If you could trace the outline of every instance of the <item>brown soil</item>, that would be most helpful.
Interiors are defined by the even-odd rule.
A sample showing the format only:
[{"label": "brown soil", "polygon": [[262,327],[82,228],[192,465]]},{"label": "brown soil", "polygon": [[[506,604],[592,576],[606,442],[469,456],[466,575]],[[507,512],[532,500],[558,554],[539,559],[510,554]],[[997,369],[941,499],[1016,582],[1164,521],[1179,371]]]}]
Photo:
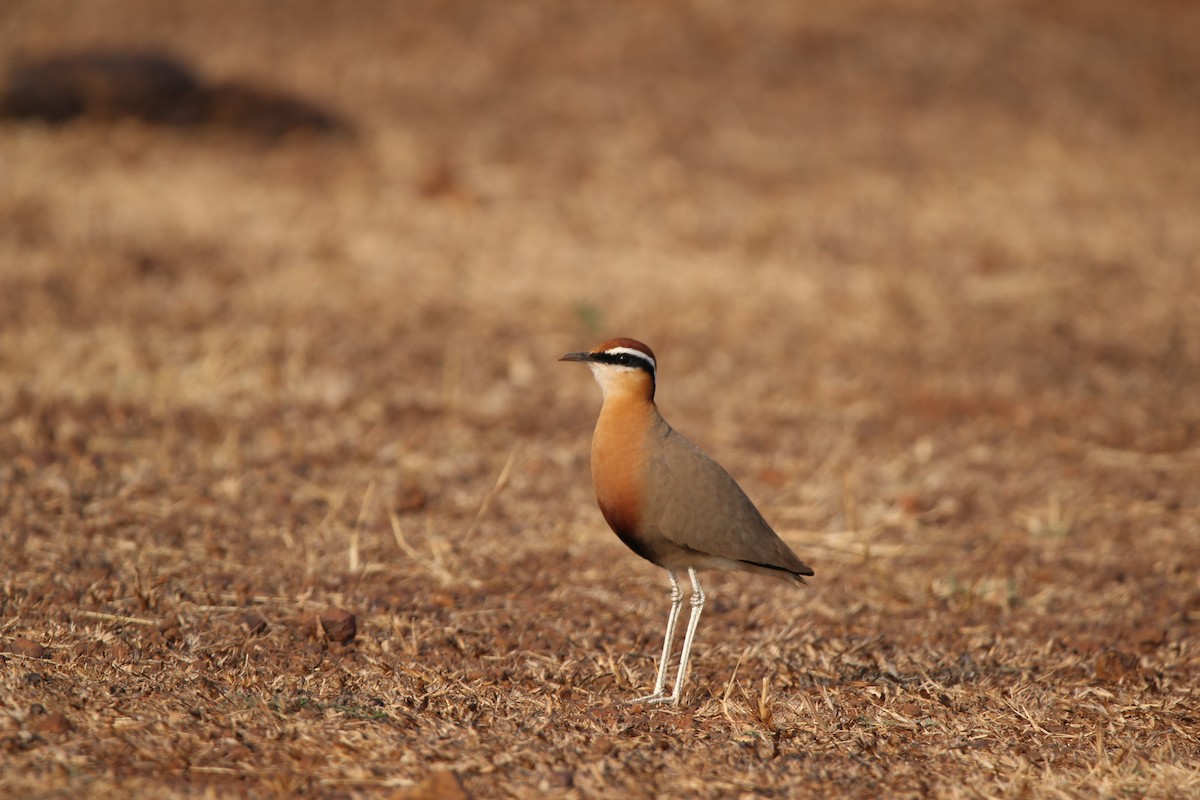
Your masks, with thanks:
[{"label": "brown soil", "polygon": [[[1200,792],[1200,4],[1175,0],[791,2],[380,2],[119,0],[91,3],[10,0],[0,6],[0,60],[99,47],[173,51],[211,79],[270,88],[348,119],[359,135],[340,141],[302,132],[266,139],[117,118],[0,126],[0,796],[636,797],[1188,797]],[[712,574],[685,702],[675,709],[625,704],[651,683],[666,610],[667,580],[609,534],[591,496],[586,451],[599,396],[586,370],[554,359],[617,334],[638,337],[657,350],[663,415],[722,461],[816,574],[806,591],[751,576]]]}]

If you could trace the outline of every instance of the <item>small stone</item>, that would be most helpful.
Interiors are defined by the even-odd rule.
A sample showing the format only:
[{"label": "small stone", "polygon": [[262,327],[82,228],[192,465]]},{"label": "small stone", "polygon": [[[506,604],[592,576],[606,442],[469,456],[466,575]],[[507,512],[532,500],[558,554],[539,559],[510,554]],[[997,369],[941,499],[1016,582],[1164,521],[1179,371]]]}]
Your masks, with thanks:
[{"label": "small stone", "polygon": [[73,727],[67,717],[59,711],[52,711],[45,714],[32,717],[29,728],[36,733],[58,735],[69,732]]},{"label": "small stone", "polygon": [[356,616],[345,609],[335,608],[323,613],[319,619],[320,626],[328,640],[339,643],[348,643],[355,638],[357,630]]},{"label": "small stone", "polygon": [[913,516],[920,515],[929,509],[929,504],[919,495],[912,493],[904,493],[897,498],[897,504],[904,513]]},{"label": "small stone", "polygon": [[0,652],[6,652],[30,658],[39,659],[46,658],[46,649],[40,644],[23,637],[16,637],[3,644],[0,648]]},{"label": "small stone", "polygon": [[1139,673],[1139,660],[1137,656],[1108,648],[1097,656],[1095,664],[1095,673],[1098,680],[1113,684],[1119,683],[1125,679],[1136,677]]},{"label": "small stone", "polygon": [[410,788],[400,792],[397,796],[400,800],[470,800],[470,796],[454,773],[447,771],[442,770],[432,772],[420,783]]},{"label": "small stone", "polygon": [[594,759],[598,759],[604,757],[614,750],[615,745],[608,737],[601,736],[593,739],[589,751],[590,756]]},{"label": "small stone", "polygon": [[173,618],[161,622],[154,630],[157,637],[163,642],[170,644],[178,641],[182,636],[181,628],[177,618]]},{"label": "small stone", "polygon": [[415,482],[409,481],[397,487],[394,497],[393,508],[397,513],[406,513],[421,510],[427,505],[428,497],[423,488]]},{"label": "small stone", "polygon": [[259,612],[244,612],[233,616],[233,622],[246,630],[251,636],[260,635],[266,632],[269,628],[269,624],[265,617]]},{"label": "small stone", "polygon": [[546,777],[545,782],[548,788],[557,790],[574,788],[575,774],[572,770],[557,770],[549,773]]}]

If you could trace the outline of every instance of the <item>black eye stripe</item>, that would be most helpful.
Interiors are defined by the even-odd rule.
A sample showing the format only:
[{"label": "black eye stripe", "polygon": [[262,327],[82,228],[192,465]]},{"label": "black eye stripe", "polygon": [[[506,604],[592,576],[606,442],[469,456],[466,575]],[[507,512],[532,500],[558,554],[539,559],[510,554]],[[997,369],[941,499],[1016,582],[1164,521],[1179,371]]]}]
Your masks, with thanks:
[{"label": "black eye stripe", "polygon": [[653,376],[655,372],[654,365],[647,359],[631,353],[610,353],[603,352],[593,354],[592,359],[598,362],[643,369]]}]

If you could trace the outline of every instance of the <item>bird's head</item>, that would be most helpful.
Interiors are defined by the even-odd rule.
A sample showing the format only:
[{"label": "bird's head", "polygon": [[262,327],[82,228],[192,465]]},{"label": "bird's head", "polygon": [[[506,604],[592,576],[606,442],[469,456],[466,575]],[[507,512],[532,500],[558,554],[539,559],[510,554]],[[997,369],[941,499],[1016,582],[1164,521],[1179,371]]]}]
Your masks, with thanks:
[{"label": "bird's head", "polygon": [[591,369],[606,398],[610,395],[625,393],[643,396],[647,400],[653,400],[656,380],[656,361],[651,349],[643,343],[630,338],[615,338],[601,344],[589,351],[569,353],[561,357],[559,361],[573,361],[586,363]]}]

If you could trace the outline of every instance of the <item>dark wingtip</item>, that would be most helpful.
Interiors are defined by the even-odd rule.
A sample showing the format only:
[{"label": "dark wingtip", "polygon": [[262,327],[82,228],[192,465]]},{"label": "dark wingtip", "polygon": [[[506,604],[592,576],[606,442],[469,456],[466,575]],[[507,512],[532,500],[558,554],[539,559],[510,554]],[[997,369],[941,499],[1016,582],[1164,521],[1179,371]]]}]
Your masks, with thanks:
[{"label": "dark wingtip", "polygon": [[815,574],[811,567],[801,562],[799,569],[793,569],[789,567],[782,567],[778,565],[751,561],[742,559],[742,563],[761,568],[774,571],[775,574],[786,579],[789,578],[800,584],[806,584],[805,577],[810,577]]}]

